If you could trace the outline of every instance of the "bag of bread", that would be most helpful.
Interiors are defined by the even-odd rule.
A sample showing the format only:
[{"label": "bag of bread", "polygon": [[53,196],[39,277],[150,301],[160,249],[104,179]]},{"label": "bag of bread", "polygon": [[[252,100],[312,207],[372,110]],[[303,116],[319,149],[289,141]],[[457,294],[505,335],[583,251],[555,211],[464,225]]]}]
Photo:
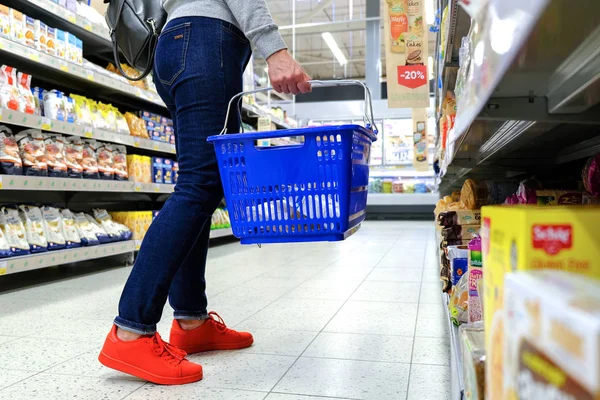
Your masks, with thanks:
[{"label": "bag of bread", "polygon": [[47,158],[46,155],[44,137],[41,131],[34,129],[28,129],[17,134],[15,138],[19,146],[19,150],[23,166],[24,174],[28,176],[48,176]]},{"label": "bag of bread", "polygon": [[19,148],[14,136],[12,135],[12,131],[7,127],[2,125],[0,128],[0,174],[11,175],[22,175],[23,172],[22,163],[19,152]]},{"label": "bag of bread", "polygon": [[95,233],[95,228],[89,221],[84,213],[75,213],[74,216],[75,226],[79,237],[83,246],[90,246],[97,245],[100,243]]},{"label": "bag of bread", "polygon": [[41,209],[44,225],[47,237],[48,250],[64,249],[66,245],[66,241],[62,232],[61,221],[61,216],[59,210],[56,208],[48,206],[43,206]]},{"label": "bag of bread", "polygon": [[30,248],[27,239],[25,228],[22,222],[17,209],[6,207],[2,207],[0,210],[0,227],[9,246],[10,250],[11,256],[18,256],[30,254]]},{"label": "bag of bread", "polygon": [[48,176],[53,177],[60,177],[64,178],[68,176],[68,170],[65,158],[65,145],[63,135],[45,135],[45,146],[48,169]]},{"label": "bag of bread", "polygon": [[48,250],[48,244],[44,226],[44,220],[40,208],[26,205],[19,205],[20,212],[19,213],[22,221],[25,228],[27,240],[29,244],[31,253],[44,252]]},{"label": "bag of bread", "polygon": [[74,217],[71,211],[67,209],[62,209],[60,212],[61,232],[65,240],[65,248],[71,248],[81,247],[81,240],[78,233],[76,226]]},{"label": "bag of bread", "polygon": [[88,214],[85,214],[85,218],[87,219],[90,224],[92,229],[100,244],[108,243],[116,240],[117,239],[113,233],[109,234],[99,222],[95,218]]}]

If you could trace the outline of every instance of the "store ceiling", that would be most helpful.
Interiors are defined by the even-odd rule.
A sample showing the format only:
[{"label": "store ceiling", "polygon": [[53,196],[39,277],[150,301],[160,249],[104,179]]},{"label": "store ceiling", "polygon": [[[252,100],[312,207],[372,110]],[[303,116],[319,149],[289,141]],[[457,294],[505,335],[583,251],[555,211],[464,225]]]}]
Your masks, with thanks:
[{"label": "store ceiling", "polygon": [[[302,64],[309,75],[316,79],[351,78],[361,78],[365,77],[366,34],[365,30],[366,6],[366,0],[296,0],[296,38],[295,55],[297,60]],[[279,26],[284,39],[292,51],[293,0],[266,0],[275,20]],[[322,37],[322,32],[330,32],[344,55],[348,61],[345,66],[341,66]],[[383,19],[381,25],[381,41],[382,77],[386,77],[385,68],[385,53]],[[255,60],[255,72],[259,75],[263,74],[265,65],[264,60]],[[430,33],[430,54],[432,54],[435,42],[435,35]]]}]

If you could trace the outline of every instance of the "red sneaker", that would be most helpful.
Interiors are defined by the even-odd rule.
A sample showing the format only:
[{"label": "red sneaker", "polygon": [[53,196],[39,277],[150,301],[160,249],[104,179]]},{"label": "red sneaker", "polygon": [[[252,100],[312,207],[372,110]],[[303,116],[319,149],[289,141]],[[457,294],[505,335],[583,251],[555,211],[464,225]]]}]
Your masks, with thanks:
[{"label": "red sneaker", "polygon": [[177,320],[173,320],[170,336],[170,342],[174,345],[190,354],[213,350],[232,350],[250,347],[253,343],[253,338],[251,334],[246,332],[240,332],[227,328],[222,318],[215,312],[210,312],[209,317],[204,324],[197,328],[189,331],[183,330]]},{"label": "red sneaker", "polygon": [[105,366],[140,378],[156,384],[167,385],[177,385],[195,382],[203,379],[203,370],[201,366],[185,359],[186,353],[172,345],[164,342],[158,333],[151,336],[143,336],[133,341],[121,341],[117,335],[117,327],[114,325],[105,342],[98,359]]}]

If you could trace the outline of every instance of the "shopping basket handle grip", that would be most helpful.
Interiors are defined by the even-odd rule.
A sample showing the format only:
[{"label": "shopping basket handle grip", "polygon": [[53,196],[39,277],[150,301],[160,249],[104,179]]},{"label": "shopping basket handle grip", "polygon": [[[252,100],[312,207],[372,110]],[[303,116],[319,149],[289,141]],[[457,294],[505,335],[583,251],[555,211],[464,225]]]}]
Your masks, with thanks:
[{"label": "shopping basket handle grip", "polygon": [[[367,122],[372,130],[376,133],[378,132],[374,119],[373,107],[372,102],[371,93],[368,87],[362,82],[358,80],[312,80],[308,82],[312,85],[317,85],[326,87],[331,86],[355,85],[362,86],[365,92],[365,122]],[[223,129],[220,133],[220,135],[227,134],[227,124],[233,104],[237,99],[238,109],[238,115],[239,113],[239,103],[244,95],[252,94],[256,93],[270,91],[274,89],[271,87],[268,87],[242,92],[235,95],[229,102],[225,122]],[[240,117],[240,125],[241,123],[241,115]]]}]

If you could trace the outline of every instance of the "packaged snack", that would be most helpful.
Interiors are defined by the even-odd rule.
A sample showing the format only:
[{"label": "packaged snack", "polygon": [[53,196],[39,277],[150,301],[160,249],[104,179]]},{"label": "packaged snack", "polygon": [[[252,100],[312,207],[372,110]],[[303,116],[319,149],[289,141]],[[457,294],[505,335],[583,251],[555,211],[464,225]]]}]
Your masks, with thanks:
[{"label": "packaged snack", "polygon": [[65,248],[75,248],[81,246],[81,240],[78,233],[76,226],[74,217],[71,211],[67,209],[62,209],[60,212],[61,232],[65,240]]},{"label": "packaged snack", "polygon": [[600,209],[594,206],[578,207],[563,206],[557,207],[518,206],[487,206],[482,209],[483,225],[481,230],[482,240],[483,267],[485,271],[483,282],[483,304],[486,338],[486,351],[487,355],[486,368],[486,398],[491,400],[502,399],[503,382],[502,378],[504,329],[506,322],[503,317],[504,293],[504,275],[509,272],[539,269],[558,269],[600,279]]},{"label": "packaged snack", "polygon": [[152,160],[152,182],[155,183],[164,183],[163,176],[163,159],[158,157],[153,157]]},{"label": "packaged snack", "polygon": [[464,274],[459,281],[458,284],[453,287],[448,306],[450,313],[452,322],[457,326],[468,321],[468,275]]},{"label": "packaged snack", "polygon": [[600,153],[594,156],[589,158],[584,167],[582,171],[582,177],[585,189],[589,194],[597,198],[600,198]]},{"label": "packaged snack", "polygon": [[0,125],[0,174],[11,175],[22,175],[23,172],[22,163],[19,152],[19,148],[15,138],[12,134],[11,130],[5,126]]},{"label": "packaged snack", "polygon": [[113,158],[113,154],[112,145],[105,143],[98,143],[98,147],[96,151],[96,155],[98,164],[98,170],[100,179],[109,180],[114,180]]},{"label": "packaged snack", "polygon": [[173,164],[173,176],[172,174],[173,183],[176,184],[178,180],[179,167],[179,163],[176,161],[174,161]]},{"label": "packaged snack", "polygon": [[545,190],[537,190],[536,193],[537,205],[549,205],[553,206],[560,205],[581,205],[583,201],[583,193],[576,191]]},{"label": "packaged snack", "polygon": [[65,121],[71,123],[77,122],[76,121],[75,104],[73,99],[70,97],[63,94],[62,97],[63,105],[65,114]]},{"label": "packaged snack", "polygon": [[471,240],[468,246],[469,250],[468,264],[469,286],[468,300],[469,306],[469,323],[478,322],[482,320],[482,309],[481,298],[478,291],[479,283],[483,278],[483,271],[481,238],[478,236]]},{"label": "packaged snack", "polygon": [[150,138],[146,129],[146,126],[143,120],[135,116],[134,114],[128,112],[124,114],[125,121],[126,119],[129,129],[130,135],[135,136],[146,138]]},{"label": "packaged snack", "polygon": [[0,70],[0,107],[18,111],[20,103],[20,94],[16,84],[16,70],[10,66],[3,65]]},{"label": "packaged snack", "polygon": [[44,116],[55,120],[62,121],[66,121],[65,105],[63,101],[63,94],[55,89],[50,91],[46,91],[42,94],[44,99],[43,104]]},{"label": "packaged snack", "polygon": [[51,55],[55,56],[56,54],[56,32],[55,28],[48,26],[47,25],[46,38],[46,52]]},{"label": "packaged snack", "polygon": [[26,45],[36,49],[35,23],[35,19],[28,16],[24,16],[24,40]]},{"label": "packaged snack", "polygon": [[457,225],[476,225],[480,224],[481,218],[481,210],[457,210],[455,211],[440,212],[437,217],[437,225],[444,227],[449,227]]},{"label": "packaged snack", "polygon": [[65,32],[59,29],[55,29],[55,40],[56,52],[55,54],[58,58],[67,60],[66,59],[66,37]]},{"label": "packaged snack", "polygon": [[98,103],[92,100],[87,99],[87,104],[91,114],[92,122],[93,127],[99,129],[110,129],[104,118]]},{"label": "packaged snack", "polygon": [[115,224],[110,215],[105,209],[93,209],[93,213],[96,223],[99,223],[107,234],[110,241],[117,241],[122,239],[119,229]]},{"label": "packaged snack", "polygon": [[95,228],[89,221],[84,213],[75,213],[74,216],[75,226],[79,237],[83,246],[91,246],[100,244],[100,243],[95,233]]},{"label": "packaged snack", "polygon": [[413,32],[409,32],[404,35],[404,41],[406,48],[406,65],[421,65],[424,63],[423,58],[424,58],[423,49],[423,35]]},{"label": "packaged snack", "polygon": [[96,151],[98,147],[98,143],[94,140],[87,140],[83,142],[82,164],[83,170],[83,178],[88,179],[99,179],[99,171],[98,164],[96,156]]},{"label": "packaged snack", "polygon": [[76,64],[81,65],[83,65],[83,44],[81,39],[77,38],[76,41]]},{"label": "packaged snack", "polygon": [[468,273],[469,263],[468,264],[469,251],[466,246],[447,246],[447,256],[450,263],[451,279],[452,285],[457,285],[460,280],[464,274]]},{"label": "packaged snack", "polygon": [[28,114],[35,114],[36,111],[35,100],[34,96],[31,90],[31,75],[25,74],[18,72],[18,88],[20,96],[19,97],[19,111]]},{"label": "packaged snack", "polygon": [[114,145],[113,148],[113,161],[114,179],[121,181],[128,181],[128,168],[127,161],[126,146]]},{"label": "packaged snack", "polygon": [[65,56],[66,60],[72,63],[77,63],[77,40],[76,36],[68,32],[65,32],[66,53]]},{"label": "packaged snack", "polygon": [[23,166],[24,174],[30,176],[48,176],[47,158],[46,155],[44,137],[41,131],[33,129],[29,129],[16,134],[15,139],[19,146],[19,150]]},{"label": "packaged snack", "polygon": [[13,9],[9,9],[10,29],[11,36],[14,41],[24,44],[25,42],[25,19],[24,15],[20,12]]},{"label": "packaged snack", "polygon": [[172,160],[168,159],[164,159],[163,162],[163,182],[166,184],[172,184],[173,182],[173,177],[172,168],[173,168],[172,164]]},{"label": "packaged snack", "polygon": [[5,207],[0,208],[0,227],[1,227],[5,238],[10,248],[11,256],[18,256],[25,255],[30,253],[30,248],[27,239],[26,231],[17,209]]},{"label": "packaged snack", "polygon": [[485,350],[485,335],[482,322],[473,324],[462,324],[459,329],[460,341],[460,345],[463,363],[464,397],[465,400],[484,400],[485,386],[485,361],[486,357]]},{"label": "packaged snack", "polygon": [[56,208],[47,206],[43,206],[41,210],[44,224],[44,228],[47,235],[48,250],[65,249],[66,242],[62,232],[61,221],[61,216],[59,210]]},{"label": "packaged snack", "polygon": [[35,48],[43,53],[47,52],[47,25],[39,20],[34,20],[34,26]]},{"label": "packaged snack", "polygon": [[407,0],[386,0],[388,9],[390,34],[391,52],[394,53],[402,53],[405,51],[404,34],[408,32],[409,25],[407,11]]},{"label": "packaged snack", "polygon": [[0,4],[0,36],[7,37],[5,38],[9,38],[11,37],[10,30],[10,10],[7,6]]},{"label": "packaged snack", "polygon": [[19,205],[20,212],[19,213],[22,221],[25,227],[27,241],[29,244],[31,253],[43,252],[48,250],[48,243],[44,227],[44,220],[40,208],[26,205]]},{"label": "packaged snack", "polygon": [[110,234],[105,230],[101,224],[96,221],[91,215],[85,213],[85,217],[89,222],[92,229],[100,244],[108,243],[117,240],[114,234]]},{"label": "packaged snack", "polygon": [[73,136],[68,138],[65,148],[65,161],[67,168],[67,173],[69,178],[83,178],[83,141],[78,137]]},{"label": "packaged snack", "polygon": [[74,102],[75,122],[81,125],[93,125],[92,117],[91,112],[89,108],[87,100],[85,97],[71,94],[70,98],[72,98]]},{"label": "packaged snack", "polygon": [[140,111],[139,113],[139,117],[145,121],[148,122],[154,122],[157,124],[161,124],[162,120],[162,117],[156,114],[151,113],[147,111]]},{"label": "packaged snack", "polygon": [[116,129],[117,133],[126,134],[130,134],[129,126],[122,113],[117,110],[118,109],[113,109],[115,115],[116,123]]},{"label": "packaged snack", "polygon": [[103,120],[104,120],[106,125],[106,129],[112,131],[116,131],[116,117],[112,107],[103,103],[99,102],[98,107]]},{"label": "packaged snack", "polygon": [[[0,259],[12,256],[12,252],[10,251],[10,247],[6,238],[4,235],[3,230],[3,224],[0,222]],[[0,220],[3,218],[0,214]]]},{"label": "packaged snack", "polygon": [[480,229],[480,225],[454,225],[456,226],[444,227],[441,230],[441,235],[443,239],[450,240],[454,239],[463,240],[471,239],[475,235],[479,235]]},{"label": "packaged snack", "polygon": [[504,316],[507,328],[504,341],[504,399],[528,400],[547,399],[600,399],[600,282],[560,271],[534,271],[508,274],[505,281]]},{"label": "packaged snack", "polygon": [[65,147],[64,138],[60,135],[46,135],[45,140],[45,146],[48,168],[48,176],[53,177],[61,177],[63,178],[68,177],[68,169],[65,158]]},{"label": "packaged snack", "polygon": [[35,110],[34,114],[37,115],[43,116],[44,115],[43,106],[43,91],[40,87],[35,87],[32,91],[35,103]]}]

